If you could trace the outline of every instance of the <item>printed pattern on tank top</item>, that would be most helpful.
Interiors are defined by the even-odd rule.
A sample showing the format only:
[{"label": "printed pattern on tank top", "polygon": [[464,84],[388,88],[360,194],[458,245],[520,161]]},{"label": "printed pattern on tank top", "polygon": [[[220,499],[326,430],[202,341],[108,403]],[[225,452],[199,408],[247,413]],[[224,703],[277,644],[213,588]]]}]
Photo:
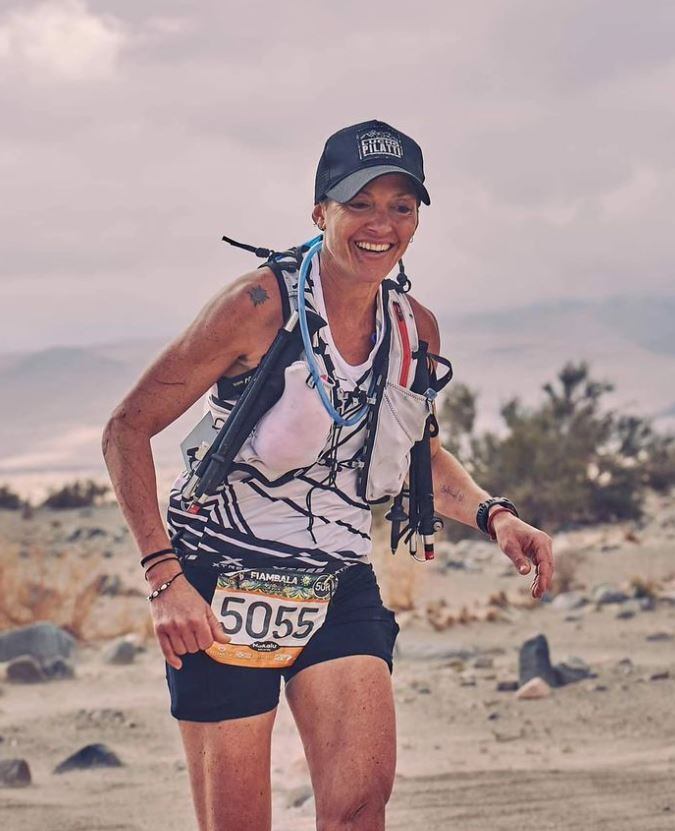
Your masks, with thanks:
[{"label": "printed pattern on tank top", "polygon": [[[253,555],[284,562],[288,565],[320,568],[330,562],[367,562],[371,549],[371,513],[369,505],[357,497],[358,461],[365,441],[368,416],[364,416],[352,427],[333,427],[327,443],[315,463],[273,480],[268,479],[255,467],[236,463],[225,481],[197,515],[186,512],[180,493],[188,478],[187,472],[181,473],[171,489],[168,513],[169,530],[182,533],[181,543],[185,549],[226,555],[224,565],[243,566]],[[226,419],[253,370],[233,379],[223,379],[212,388],[205,404],[215,418]],[[372,377],[372,362],[378,350],[388,348],[381,335],[369,355],[364,373],[358,380],[357,390],[367,390]],[[316,312],[313,274],[317,274],[316,257],[310,267],[305,294],[307,308]],[[282,279],[277,275],[281,292],[297,296],[297,275],[282,270]],[[343,402],[334,401],[342,415],[348,417],[356,413],[363,404],[348,396]],[[332,375],[331,348],[319,331],[314,341]],[[385,329],[382,295],[381,286],[377,314],[380,333]],[[219,390],[229,389],[228,397],[219,396]]]}]

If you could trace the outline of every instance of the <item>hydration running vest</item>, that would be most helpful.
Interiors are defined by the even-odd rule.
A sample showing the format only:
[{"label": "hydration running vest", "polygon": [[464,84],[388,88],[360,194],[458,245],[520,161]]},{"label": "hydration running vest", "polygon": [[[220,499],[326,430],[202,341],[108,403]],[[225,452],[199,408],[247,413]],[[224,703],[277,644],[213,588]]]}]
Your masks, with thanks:
[{"label": "hydration running vest", "polygon": [[[378,299],[378,339],[361,377],[352,380],[341,377],[324,328],[313,337],[313,351],[335,408],[345,418],[367,405],[367,413],[352,427],[330,426],[328,438],[315,459],[279,473],[257,451],[266,421],[271,422],[284,397],[268,411],[240,451],[226,479],[197,515],[187,513],[180,493],[189,475],[189,469],[178,478],[171,492],[168,521],[174,530],[182,530],[187,546],[216,551],[226,541],[269,555],[290,556],[309,564],[322,555],[347,560],[366,560],[370,549],[370,504],[384,501],[400,492],[408,472],[411,446],[422,438],[431,406],[429,397],[410,390],[417,364],[418,337],[412,307],[401,286],[392,280],[383,280]],[[293,249],[274,256],[263,265],[273,270],[279,286],[284,320],[297,308],[300,251]],[[255,369],[234,378],[221,377],[207,398],[207,414],[216,428],[222,425]],[[317,254],[310,266],[305,293],[307,307],[319,314],[323,312],[314,293],[319,261]],[[195,448],[182,444],[187,460],[194,457]],[[309,391],[318,399],[316,390]]]}]

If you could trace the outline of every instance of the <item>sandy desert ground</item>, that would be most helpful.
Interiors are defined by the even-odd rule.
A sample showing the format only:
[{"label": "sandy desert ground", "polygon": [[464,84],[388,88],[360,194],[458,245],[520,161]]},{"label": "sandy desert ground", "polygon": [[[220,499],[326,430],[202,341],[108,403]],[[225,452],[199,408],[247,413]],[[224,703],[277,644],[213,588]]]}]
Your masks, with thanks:
[{"label": "sandy desert ground", "polygon": [[[394,676],[398,716],[398,772],[386,828],[470,831],[560,831],[570,829],[625,831],[659,831],[675,827],[675,503],[653,498],[647,521],[600,527],[557,535],[555,543],[564,588],[577,591],[583,605],[557,600],[533,606],[527,602],[527,580],[516,575],[496,547],[483,542],[444,543],[434,564],[418,565],[401,553],[393,560],[378,547],[376,563],[386,601],[397,609],[401,627]],[[188,831],[196,829],[178,731],[169,713],[163,662],[149,630],[143,582],[132,544],[115,506],[80,511],[38,511],[28,520],[13,512],[0,512],[2,629],[30,622],[35,616],[69,626],[81,636],[71,678],[24,685],[6,680],[7,663],[0,676],[0,759],[21,758],[29,763],[33,783],[23,788],[0,788],[3,827],[12,831],[89,831],[136,830]],[[273,750],[273,827],[278,831],[314,829],[313,802],[301,746],[284,701],[278,711]],[[513,691],[498,691],[498,684],[518,679],[518,652],[523,641],[538,632],[547,636],[554,664],[573,655],[587,663],[594,676],[556,689],[541,700],[519,700]],[[54,774],[54,767],[78,748],[93,742],[104,742],[122,760],[122,766]],[[106,656],[117,638],[131,632],[142,648],[129,665],[110,664]],[[609,588],[623,591],[628,599],[605,603]]]}]

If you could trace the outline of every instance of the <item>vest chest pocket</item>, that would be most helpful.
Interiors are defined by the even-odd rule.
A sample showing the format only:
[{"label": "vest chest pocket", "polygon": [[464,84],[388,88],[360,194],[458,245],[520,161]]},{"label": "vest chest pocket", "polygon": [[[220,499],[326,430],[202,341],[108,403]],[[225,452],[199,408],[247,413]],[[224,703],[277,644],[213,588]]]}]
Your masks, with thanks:
[{"label": "vest chest pocket", "polygon": [[425,395],[413,392],[409,389],[393,382],[387,381],[383,392],[374,433],[374,440],[370,448],[370,458],[366,460],[367,472],[365,486],[365,498],[369,501],[379,500],[388,496],[396,496],[400,491],[408,472],[410,461],[410,451],[413,445],[423,437],[427,418],[431,412],[431,404]]}]

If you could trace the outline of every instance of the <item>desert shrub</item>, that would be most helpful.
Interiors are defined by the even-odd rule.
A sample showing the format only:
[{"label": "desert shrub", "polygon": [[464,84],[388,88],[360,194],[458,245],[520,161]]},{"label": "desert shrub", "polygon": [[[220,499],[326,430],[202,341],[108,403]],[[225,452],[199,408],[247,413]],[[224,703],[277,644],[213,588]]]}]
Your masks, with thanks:
[{"label": "desert shrub", "polygon": [[584,587],[578,580],[578,570],[585,560],[584,554],[572,549],[565,549],[557,554],[555,560],[555,569],[551,591],[552,596]]},{"label": "desert shrub", "polygon": [[100,504],[103,498],[110,490],[109,486],[97,483],[92,480],[76,480],[75,482],[66,484],[60,488],[52,491],[41,506],[57,510],[90,507]]},{"label": "desert shrub", "polygon": [[9,487],[5,485],[0,485],[0,509],[9,510],[19,510],[23,508],[24,502],[20,496]]},{"label": "desert shrub", "polygon": [[470,439],[473,433],[477,409],[476,394],[466,385],[462,383],[452,384],[449,391],[443,400],[438,419],[444,446],[457,458],[461,461],[465,461],[469,451]]},{"label": "desert shrub", "polygon": [[112,601],[103,594],[106,577],[100,564],[96,566],[72,552],[69,556],[54,556],[54,552],[41,545],[34,544],[25,549],[8,539],[0,537],[0,548],[3,553],[0,563],[0,631],[45,620],[52,622],[68,631],[80,641],[95,641],[132,633],[147,641],[153,636],[152,622],[143,593],[133,588],[123,591]]},{"label": "desert shrub", "polygon": [[503,435],[487,431],[478,437],[472,430],[476,395],[465,387],[451,394],[439,414],[446,431],[455,437],[445,445],[455,452],[479,483],[492,493],[507,493],[516,503],[531,523],[553,530],[566,526],[640,517],[646,488],[653,487],[666,492],[675,482],[675,437],[658,436],[646,419],[617,413],[605,407],[603,399],[614,388],[609,383],[591,379],[587,363],[563,366],[555,382],[544,384],[545,399],[538,407],[525,407],[517,397],[506,403],[500,412],[507,428]]}]

